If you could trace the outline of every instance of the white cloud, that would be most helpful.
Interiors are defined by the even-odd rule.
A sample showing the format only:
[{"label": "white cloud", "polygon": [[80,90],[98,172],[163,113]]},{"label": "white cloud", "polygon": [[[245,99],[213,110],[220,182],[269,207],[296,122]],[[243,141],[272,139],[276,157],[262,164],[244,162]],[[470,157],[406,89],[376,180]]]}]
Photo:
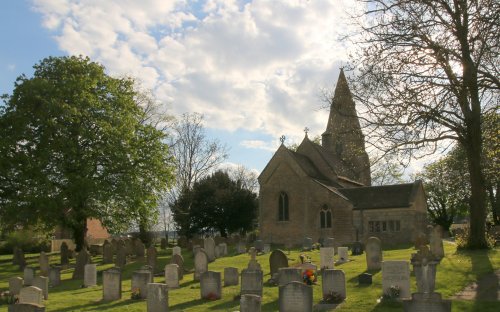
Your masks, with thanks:
[{"label": "white cloud", "polygon": [[264,141],[260,140],[245,140],[240,143],[241,146],[252,149],[260,149],[275,152],[279,145],[275,142]]},{"label": "white cloud", "polygon": [[[326,124],[327,111],[316,111],[322,105],[318,97],[321,88],[334,85],[340,62],[346,59],[346,47],[336,39],[348,30],[347,16],[353,1],[271,1],[257,0],[246,2],[235,0],[213,0],[203,2],[150,0],[146,1],[125,0],[89,1],[64,0],[34,0],[34,7],[42,14],[44,26],[53,32],[60,48],[70,54],[84,54],[105,65],[111,74],[136,76],[144,87],[152,89],[158,99],[171,106],[174,114],[190,111],[205,114],[206,126],[231,131],[241,128],[268,134],[277,137],[285,133],[292,141],[300,141],[303,136],[302,127],[309,126],[312,135],[321,133]],[[276,147],[266,143],[257,148],[272,150]],[[244,141],[246,145],[255,148],[258,141]]]}]

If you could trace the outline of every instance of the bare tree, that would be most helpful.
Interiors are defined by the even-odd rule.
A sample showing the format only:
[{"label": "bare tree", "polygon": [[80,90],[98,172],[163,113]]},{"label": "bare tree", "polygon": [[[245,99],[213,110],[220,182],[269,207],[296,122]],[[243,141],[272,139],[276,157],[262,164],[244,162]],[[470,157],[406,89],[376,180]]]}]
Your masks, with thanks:
[{"label": "bare tree", "polygon": [[468,243],[470,248],[485,248],[486,193],[482,159],[482,123],[484,114],[499,111],[500,71],[499,51],[500,39],[500,1],[490,0],[359,0],[366,8],[365,14],[356,18],[361,27],[358,53],[353,56],[357,77],[352,83],[354,95],[363,108],[360,114],[368,118],[364,123],[367,128],[368,141],[375,142],[378,148],[384,151],[397,150],[408,156],[416,156],[435,152],[442,142],[459,142],[466,154],[471,188],[470,213],[470,235]]},{"label": "bare tree", "polygon": [[238,165],[237,167],[231,168],[227,170],[230,177],[233,181],[237,181],[241,186],[244,189],[255,193],[259,193],[258,174],[254,171],[250,170],[242,165]]}]

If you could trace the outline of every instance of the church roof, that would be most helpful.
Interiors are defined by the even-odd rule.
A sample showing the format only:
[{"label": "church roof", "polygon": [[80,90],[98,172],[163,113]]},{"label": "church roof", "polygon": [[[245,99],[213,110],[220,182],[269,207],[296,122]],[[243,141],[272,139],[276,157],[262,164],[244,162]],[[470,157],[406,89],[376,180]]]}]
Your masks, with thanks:
[{"label": "church roof", "polygon": [[326,179],[308,157],[288,149],[288,150],[290,154],[300,167],[306,172],[309,177],[316,178],[323,180],[325,180]]},{"label": "church roof", "polygon": [[401,208],[410,207],[414,199],[418,189],[421,185],[421,181],[416,181],[413,183],[379,186],[375,186],[337,189],[354,204],[354,210],[367,209],[394,208]]}]

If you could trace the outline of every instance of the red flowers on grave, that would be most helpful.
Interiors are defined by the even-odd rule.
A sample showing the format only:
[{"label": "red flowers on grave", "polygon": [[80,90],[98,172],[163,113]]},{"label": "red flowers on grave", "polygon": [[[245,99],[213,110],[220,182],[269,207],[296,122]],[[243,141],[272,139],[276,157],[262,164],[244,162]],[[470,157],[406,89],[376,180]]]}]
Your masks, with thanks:
[{"label": "red flowers on grave", "polygon": [[304,284],[308,285],[312,285],[316,283],[317,279],[316,275],[313,270],[309,269],[308,269],[303,272],[303,280]]}]

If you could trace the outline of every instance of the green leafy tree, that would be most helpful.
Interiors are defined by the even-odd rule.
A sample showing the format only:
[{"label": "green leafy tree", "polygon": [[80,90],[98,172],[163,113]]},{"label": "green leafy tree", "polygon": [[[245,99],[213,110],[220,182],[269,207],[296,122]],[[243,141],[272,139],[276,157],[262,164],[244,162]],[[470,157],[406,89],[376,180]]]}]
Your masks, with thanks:
[{"label": "green leafy tree", "polygon": [[241,232],[251,229],[255,220],[257,211],[257,197],[255,193],[242,186],[241,181],[235,181],[230,178],[227,172],[221,171],[217,171],[211,175],[203,178],[194,184],[192,190],[185,189],[178,198],[173,207],[174,218],[180,229],[181,234],[191,237],[195,233],[207,233],[218,231],[223,237],[230,233]]},{"label": "green leafy tree", "polygon": [[49,57],[34,66],[34,75],[31,79],[23,75],[18,78],[12,95],[4,97],[5,106],[0,113],[0,219],[11,227],[42,223],[48,228],[61,225],[72,230],[78,251],[82,248],[87,229],[85,221],[89,218],[97,218],[111,231],[123,230],[136,220],[146,217],[155,218],[156,204],[160,192],[166,189],[173,178],[168,146],[164,142],[165,134],[146,122],[145,112],[137,103],[133,79],[111,77],[106,74],[104,67],[84,57]]},{"label": "green leafy tree", "polygon": [[484,165],[482,120],[485,115],[498,110],[500,82],[500,69],[498,62],[500,35],[500,2],[495,0],[479,0],[475,1],[459,0],[360,0],[366,13],[357,19],[360,23],[360,36],[355,39],[360,50],[353,57],[357,77],[352,84],[354,93],[363,110],[359,114],[370,119],[364,120],[367,139],[375,144],[380,150],[396,150],[409,157],[417,157],[433,153],[441,147],[441,143],[457,142],[465,153],[471,193],[469,204],[470,223],[469,248],[487,248],[485,225],[487,209]]}]

